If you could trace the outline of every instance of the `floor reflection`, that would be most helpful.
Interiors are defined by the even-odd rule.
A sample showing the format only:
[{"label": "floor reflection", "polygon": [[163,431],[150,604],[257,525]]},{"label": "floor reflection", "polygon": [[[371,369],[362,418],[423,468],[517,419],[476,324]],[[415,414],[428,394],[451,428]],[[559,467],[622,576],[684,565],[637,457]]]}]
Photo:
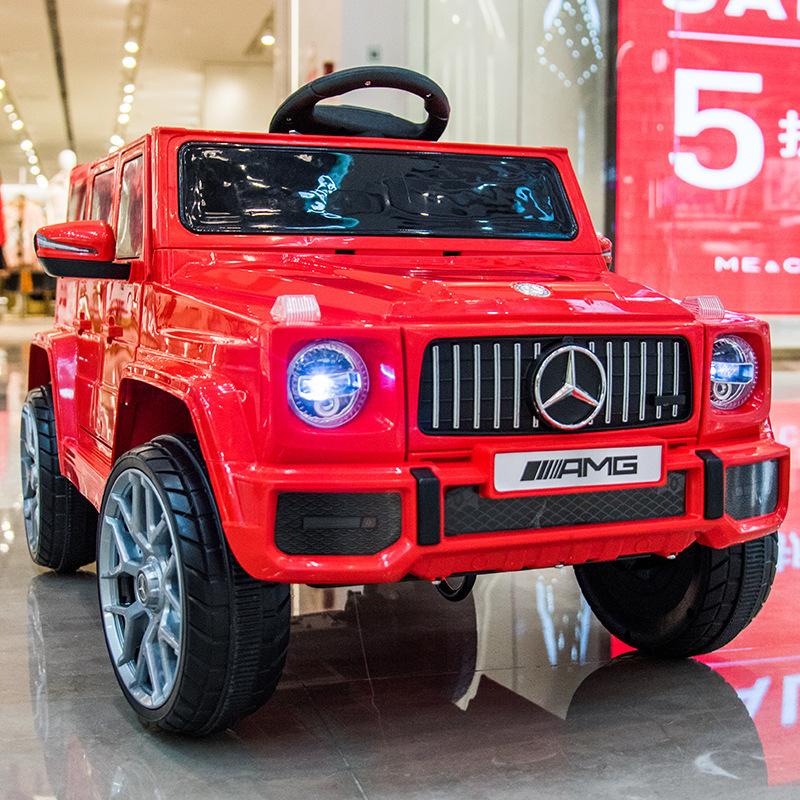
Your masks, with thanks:
[{"label": "floor reflection", "polygon": [[[493,632],[478,629],[480,598],[450,607],[426,584],[402,584],[389,591],[350,592],[343,610],[306,615],[295,620],[289,665],[277,695],[264,709],[224,735],[200,742],[149,734],[132,721],[105,666],[106,655],[100,632],[93,576],[84,574],[67,579],[40,573],[30,583],[27,609],[32,718],[55,797],[193,798],[272,796],[278,785],[290,785],[303,797],[367,796],[430,797],[433,789],[466,784],[485,797],[510,780],[510,797],[534,787],[552,797],[568,797],[575,788],[591,786],[595,797],[669,796],[660,790],[707,797],[719,796],[734,783],[737,797],[767,785],[767,772],[757,731],[742,700],[720,675],[695,661],[661,662],[630,655],[561,669],[550,666],[539,621],[540,648],[519,648],[513,653],[492,645]],[[505,586],[499,600],[516,595],[518,620],[537,621],[535,580],[526,588]],[[518,671],[517,685],[547,687],[549,709],[509,686]],[[482,649],[494,663],[486,672],[475,672]],[[525,596],[535,602],[525,609]]]},{"label": "floor reflection", "polygon": [[200,741],[151,733],[136,722],[115,682],[103,640],[93,571],[60,577],[35,567],[28,558],[22,524],[17,471],[19,414],[24,383],[25,346],[11,343],[0,357],[0,671],[0,796],[5,800],[113,798],[159,800],[222,798],[487,798],[790,798],[799,792],[800,625],[795,610],[800,599],[800,434],[800,372],[776,373],[775,432],[795,450],[791,515],[781,535],[781,561],[772,594],[758,620],[729,646],[700,660],[658,661],[627,653],[605,633],[586,607],[570,569],[480,577],[472,595],[460,603],[447,603],[431,584],[419,582],[337,589],[294,588],[292,638],[286,670],[275,697],[260,711],[223,734]]},{"label": "floor reflection", "polygon": [[791,494],[787,518],[779,534],[780,549],[776,576],[769,599],[755,621],[727,647],[702,659],[735,687],[754,719],[763,743],[771,784],[800,783],[800,726],[798,719],[800,712],[800,619],[797,612],[800,601],[800,380],[800,372],[794,370],[775,375],[775,398],[771,417],[776,436],[792,450]]}]

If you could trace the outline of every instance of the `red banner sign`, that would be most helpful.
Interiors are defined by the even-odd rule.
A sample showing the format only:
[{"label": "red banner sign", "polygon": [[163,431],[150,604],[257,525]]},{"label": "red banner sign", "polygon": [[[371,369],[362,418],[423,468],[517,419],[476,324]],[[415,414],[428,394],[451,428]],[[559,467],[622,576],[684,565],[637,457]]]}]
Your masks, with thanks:
[{"label": "red banner sign", "polygon": [[618,178],[616,247],[618,272],[679,298],[699,294],[718,294],[729,309],[764,314],[800,313],[800,95],[797,73],[800,62],[800,0],[630,0],[620,3],[618,70]]}]

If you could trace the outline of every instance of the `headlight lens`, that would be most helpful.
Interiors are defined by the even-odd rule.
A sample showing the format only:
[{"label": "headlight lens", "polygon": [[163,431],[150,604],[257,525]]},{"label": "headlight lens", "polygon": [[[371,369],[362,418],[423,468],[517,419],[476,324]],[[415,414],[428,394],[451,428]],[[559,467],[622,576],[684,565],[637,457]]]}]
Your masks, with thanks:
[{"label": "headlight lens", "polygon": [[736,409],[746,402],[754,390],[758,375],[758,363],[752,347],[743,338],[733,335],[726,335],[716,338],[713,347],[711,366],[711,403],[714,408],[722,410]]},{"label": "headlight lens", "polygon": [[305,347],[294,357],[289,366],[287,380],[287,389],[289,404],[298,417],[310,425],[323,428],[331,428],[341,426],[355,417],[363,406],[369,389],[369,376],[363,360],[354,349],[342,343],[333,341],[320,341]]}]

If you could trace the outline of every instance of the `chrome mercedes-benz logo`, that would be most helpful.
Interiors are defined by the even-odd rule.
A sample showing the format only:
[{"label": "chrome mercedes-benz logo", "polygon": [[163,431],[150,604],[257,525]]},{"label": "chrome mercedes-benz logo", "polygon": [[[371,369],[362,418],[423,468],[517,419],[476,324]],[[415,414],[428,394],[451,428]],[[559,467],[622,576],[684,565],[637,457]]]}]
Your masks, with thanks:
[{"label": "chrome mercedes-benz logo", "polygon": [[589,424],[597,415],[604,404],[606,392],[606,376],[604,367],[596,355],[584,347],[570,344],[559,347],[544,358],[535,373],[533,384],[534,399],[538,412],[547,422],[563,430],[579,429]]},{"label": "chrome mercedes-benz logo", "polygon": [[543,285],[523,282],[514,284],[513,288],[517,291],[527,296],[544,298],[550,296],[551,292],[548,288]]},{"label": "chrome mercedes-benz logo", "polygon": [[146,605],[149,598],[149,588],[146,576],[141,572],[137,575],[136,582],[136,590],[137,598],[142,604]]}]

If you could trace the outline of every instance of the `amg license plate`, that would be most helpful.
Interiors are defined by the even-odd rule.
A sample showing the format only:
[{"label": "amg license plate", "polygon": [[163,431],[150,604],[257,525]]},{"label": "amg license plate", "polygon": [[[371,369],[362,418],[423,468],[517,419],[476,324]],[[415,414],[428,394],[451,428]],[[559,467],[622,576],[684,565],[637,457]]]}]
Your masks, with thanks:
[{"label": "amg license plate", "polygon": [[660,482],[662,475],[662,446],[644,446],[510,453],[495,453],[494,464],[494,487],[496,492],[509,492],[580,487],[598,487],[622,484],[654,484]]}]

